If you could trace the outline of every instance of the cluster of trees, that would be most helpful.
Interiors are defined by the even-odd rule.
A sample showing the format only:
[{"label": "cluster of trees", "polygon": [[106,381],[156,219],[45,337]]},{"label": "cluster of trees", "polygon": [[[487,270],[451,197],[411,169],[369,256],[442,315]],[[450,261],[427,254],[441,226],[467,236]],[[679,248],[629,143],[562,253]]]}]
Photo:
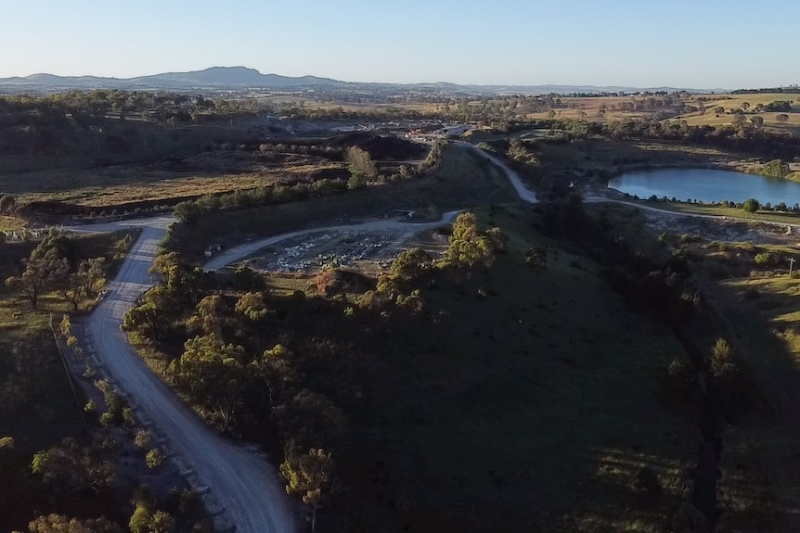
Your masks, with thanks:
[{"label": "cluster of trees", "polygon": [[785,87],[764,88],[758,89],[745,89],[735,90],[730,93],[732,94],[770,94],[775,93],[796,94],[800,94],[800,87],[793,85],[795,86]]},{"label": "cluster of trees", "polygon": [[20,275],[7,278],[5,284],[18,288],[31,304],[32,308],[36,309],[42,295],[55,290],[77,310],[79,304],[85,297],[94,297],[96,288],[104,283],[105,267],[105,257],[80,259],[77,243],[62,232],[53,228],[45,238],[34,248],[29,257],[23,261],[23,269]]},{"label": "cluster of trees", "polygon": [[346,149],[344,157],[348,163],[351,176],[348,180],[324,178],[309,182],[297,182],[292,185],[277,185],[237,191],[220,195],[205,195],[195,200],[187,200],[179,203],[174,207],[173,214],[180,221],[190,224],[211,213],[226,210],[239,209],[301,201],[311,198],[344,192],[349,189],[360,189],[371,183],[383,183],[387,181],[402,180],[413,177],[432,168],[440,161],[443,146],[443,142],[436,142],[427,157],[416,169],[406,165],[399,165],[397,173],[389,176],[382,175],[375,162],[367,151],[357,146],[351,146]]},{"label": "cluster of trees", "polygon": [[110,521],[103,517],[95,519],[80,520],[57,514],[50,514],[41,516],[30,522],[28,528],[28,533],[123,533],[122,529],[115,523]]},{"label": "cluster of trees", "polygon": [[271,308],[262,278],[242,268],[236,284],[243,290],[236,296],[224,296],[212,290],[213,284],[199,271],[183,264],[177,254],[160,255],[151,272],[161,277],[161,283],[145,295],[142,303],[125,314],[123,329],[162,346],[172,340],[178,331],[184,331],[186,339],[178,353],[168,358],[168,374],[171,381],[208,419],[226,431],[239,433],[253,427],[270,425],[277,430],[284,445],[284,463],[280,466],[290,492],[298,494],[316,511],[336,490],[335,449],[347,427],[346,416],[323,394],[302,387],[295,354],[274,340],[273,332],[277,324],[275,310]]},{"label": "cluster of trees", "polygon": [[[567,100],[568,97],[618,96],[618,93],[586,94],[579,93],[566,95],[551,93],[543,95],[446,96],[435,99],[437,104],[433,109],[424,111],[390,106],[385,108],[353,111],[346,110],[342,108],[322,109],[293,104],[277,109],[278,113],[289,118],[323,120],[421,120],[426,119],[488,124],[502,123],[518,119],[528,114],[552,111],[552,118],[556,117],[556,111],[560,109],[575,109],[583,107],[583,104]],[[662,93],[643,93],[632,95],[630,100],[616,104],[601,106],[601,115],[608,111],[649,111],[667,108],[683,108],[682,93]]]},{"label": "cluster of trees", "polygon": [[495,153],[505,155],[510,166],[526,177],[534,183],[538,183],[542,176],[541,162],[536,141],[516,139],[507,140],[503,139],[496,141],[478,143],[478,147],[486,151]]},{"label": "cluster of trees", "polygon": [[769,103],[764,106],[764,111],[771,112],[777,112],[792,111],[792,105],[790,101],[774,101]]},{"label": "cluster of trees", "polygon": [[164,92],[111,90],[100,89],[88,91],[73,91],[38,97],[29,95],[11,96],[0,96],[0,126],[21,126],[38,124],[40,119],[93,118],[104,118],[109,114],[124,118],[125,114],[137,113],[146,115],[160,122],[166,122],[171,118],[178,118],[182,121],[195,121],[198,115],[219,116],[235,116],[252,114],[264,109],[254,99],[240,99],[232,100],[203,98],[203,96]]},{"label": "cluster of trees", "polygon": [[109,459],[111,448],[114,444],[110,441],[95,443],[89,446],[81,446],[73,439],[65,439],[62,444],[34,454],[31,465],[31,470],[34,475],[40,476],[43,482],[48,488],[51,494],[59,496],[80,492],[87,489],[99,493],[105,490],[114,480],[115,472]]},{"label": "cluster of trees", "polygon": [[756,153],[789,159],[800,156],[800,136],[790,132],[771,132],[759,127],[756,123],[748,124],[744,119],[736,126],[731,125],[719,126],[690,126],[684,121],[670,122],[666,123],[656,120],[631,119],[623,121],[617,121],[607,124],[591,123],[585,124],[583,134],[572,128],[574,135],[588,135],[592,134],[603,135],[618,139],[638,139],[642,138],[678,141],[693,145],[710,145],[737,151]]},{"label": "cluster of trees", "polygon": [[456,219],[445,258],[437,262],[426,252],[416,249],[402,253],[393,264],[390,272],[378,282],[378,290],[365,293],[356,305],[345,303],[340,296],[307,298],[301,293],[290,297],[276,297],[265,290],[264,278],[241,266],[232,281],[233,290],[219,291],[221,280],[184,264],[175,252],[158,257],[151,272],[160,278],[160,284],[146,293],[140,303],[126,314],[122,328],[157,346],[165,356],[167,377],[210,422],[234,434],[256,434],[266,429],[278,436],[284,450],[281,472],[286,481],[287,491],[300,497],[312,509],[312,529],[316,522],[316,510],[345,493],[346,484],[338,467],[341,458],[353,455],[350,416],[342,406],[352,406],[360,387],[353,379],[373,363],[357,351],[339,352],[336,343],[364,335],[366,329],[379,326],[388,312],[413,317],[424,310],[419,287],[424,286],[426,277],[470,276],[470,270],[486,268],[505,247],[506,238],[499,229],[481,231],[473,214],[466,213]]},{"label": "cluster of trees", "polygon": [[[152,152],[159,146],[149,138],[162,126],[172,131],[175,126],[245,115],[252,115],[263,110],[254,100],[223,100],[173,93],[108,90],[91,91],[77,91],[40,97],[26,96],[0,96],[0,154],[16,156],[54,155],[93,156],[124,155],[138,149]],[[153,125],[146,128],[144,122]]]},{"label": "cluster of trees", "polygon": [[433,119],[440,117],[437,112],[423,112],[411,109],[390,107],[378,109],[358,110],[346,110],[341,107],[328,109],[292,106],[287,108],[278,108],[277,113],[282,116],[293,119],[354,121],[412,120]]},{"label": "cluster of trees", "polygon": [[448,246],[441,258],[436,260],[427,251],[417,248],[413,248],[400,253],[393,262],[390,271],[380,275],[377,282],[376,290],[365,292],[360,301],[362,307],[376,311],[384,312],[387,304],[393,304],[415,315],[421,315],[426,309],[426,303],[420,288],[429,282],[435,284],[438,277],[444,276],[453,280],[469,278],[475,270],[487,270],[494,262],[497,254],[505,253],[508,238],[500,228],[495,227],[485,231],[479,229],[476,217],[472,212],[460,213],[454,222],[448,240]]}]

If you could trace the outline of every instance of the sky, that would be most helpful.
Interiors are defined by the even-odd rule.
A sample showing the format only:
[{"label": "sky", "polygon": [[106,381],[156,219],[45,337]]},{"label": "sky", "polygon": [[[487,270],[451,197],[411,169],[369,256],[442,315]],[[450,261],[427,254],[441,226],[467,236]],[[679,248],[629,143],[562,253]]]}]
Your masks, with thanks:
[{"label": "sky", "polygon": [[554,84],[722,89],[770,87],[800,83],[797,50],[800,0],[675,0],[655,2],[651,0],[392,0],[138,0],[130,3],[99,0],[0,0],[0,78],[38,73],[132,77],[171,71],[197,70],[213,66],[244,66],[288,76],[314,75],[348,81],[409,83],[444,81],[466,84],[534,85]]}]

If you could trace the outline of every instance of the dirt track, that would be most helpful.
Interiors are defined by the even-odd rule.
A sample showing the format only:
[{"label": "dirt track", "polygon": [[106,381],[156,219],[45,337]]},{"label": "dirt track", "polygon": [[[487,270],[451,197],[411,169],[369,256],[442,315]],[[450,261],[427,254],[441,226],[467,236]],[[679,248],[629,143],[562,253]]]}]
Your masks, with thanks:
[{"label": "dirt track", "polygon": [[120,329],[124,314],[135,302],[142,292],[153,285],[148,272],[157,251],[157,244],[164,234],[163,219],[150,219],[132,249],[115,280],[108,286],[109,294],[84,323],[82,339],[99,365],[111,378],[114,385],[128,397],[138,417],[148,423],[168,451],[167,455],[204,498],[208,510],[214,517],[218,530],[228,529],[235,524],[237,531],[251,533],[289,533],[295,530],[288,500],[276,469],[260,456],[223,437],[187,408],[173,391],[151,371],[128,343],[126,336]]}]

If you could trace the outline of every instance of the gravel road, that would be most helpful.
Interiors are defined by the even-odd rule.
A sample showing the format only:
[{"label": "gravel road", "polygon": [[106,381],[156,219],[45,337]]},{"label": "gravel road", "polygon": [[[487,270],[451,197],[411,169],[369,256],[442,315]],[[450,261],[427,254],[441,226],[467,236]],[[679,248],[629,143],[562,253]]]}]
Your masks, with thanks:
[{"label": "gravel road", "polygon": [[517,172],[513,170],[500,160],[485,151],[478,148],[471,144],[457,140],[456,144],[474,150],[480,156],[490,161],[495,165],[502,169],[515,189],[520,199],[529,203],[539,203],[535,193],[526,187]]},{"label": "gravel road", "polygon": [[[223,437],[187,408],[170,388],[148,368],[128,343],[125,334],[120,329],[124,314],[142,293],[152,285],[148,272],[157,251],[157,245],[165,232],[162,219],[150,219],[128,256],[115,280],[108,287],[109,293],[84,323],[84,340],[101,366],[112,379],[115,386],[128,396],[138,415],[152,423],[154,433],[162,437],[169,457],[174,453],[179,467],[199,492],[212,499],[207,505],[219,527],[236,524],[236,531],[250,533],[289,533],[295,530],[288,499],[275,467],[260,456]],[[104,230],[121,229],[117,225]]]},{"label": "gravel road", "polygon": [[398,219],[382,219],[356,224],[311,228],[300,230],[246,243],[229,249],[212,259],[203,266],[203,270],[207,272],[216,271],[230,264],[255,253],[263,248],[285,240],[323,231],[350,231],[350,230],[367,232],[374,231],[395,230],[400,229],[414,232],[438,227],[452,223],[459,211],[452,211],[444,214],[441,220],[428,223],[413,223]]}]

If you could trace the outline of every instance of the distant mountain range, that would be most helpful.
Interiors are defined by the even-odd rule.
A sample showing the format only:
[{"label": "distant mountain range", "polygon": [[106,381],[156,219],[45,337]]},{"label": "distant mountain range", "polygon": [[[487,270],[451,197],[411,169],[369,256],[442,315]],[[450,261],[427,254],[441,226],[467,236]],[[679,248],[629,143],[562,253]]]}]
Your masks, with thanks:
[{"label": "distant mountain range", "polygon": [[[707,91],[666,87],[651,88],[554,85],[521,86],[491,85],[461,85],[445,82],[413,84],[397,84],[348,82],[312,76],[288,77],[275,74],[262,74],[254,69],[243,67],[214,67],[199,71],[164,73],[133,78],[114,78],[90,76],[66,77],[43,73],[22,77],[0,78],[0,92],[17,92],[33,91],[54,92],[75,89],[173,90],[177,91],[230,90],[281,90],[294,91],[320,89],[333,90],[363,90],[394,87],[401,89],[473,94],[540,94],[557,93],[561,94],[582,93],[657,91],[676,91],[685,90],[696,93]],[[714,92],[726,92],[718,89]]]}]

